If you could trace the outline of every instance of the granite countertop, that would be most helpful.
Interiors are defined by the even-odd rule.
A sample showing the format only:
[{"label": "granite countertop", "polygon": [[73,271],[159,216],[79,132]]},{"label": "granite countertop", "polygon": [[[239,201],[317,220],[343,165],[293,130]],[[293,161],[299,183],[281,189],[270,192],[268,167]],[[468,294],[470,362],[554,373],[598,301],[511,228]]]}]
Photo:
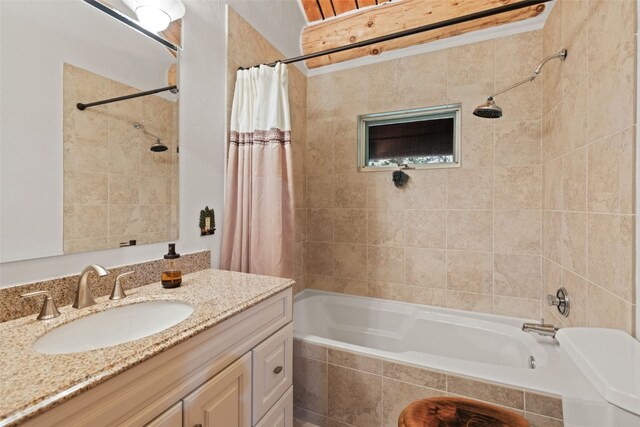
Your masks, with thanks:
[{"label": "granite countertop", "polygon": [[[294,280],[209,269],[184,276],[181,288],[164,289],[159,282],[126,291],[128,297],[121,301],[109,301],[107,297],[96,298],[97,305],[78,310],[68,306],[60,308],[61,315],[53,320],[37,321],[35,315],[0,323],[0,362],[2,366],[0,373],[0,426],[12,426],[46,411],[70,399],[181,342],[227,319],[292,286]],[[78,318],[109,308],[152,300],[169,300],[186,302],[194,307],[194,311],[187,319],[176,325],[153,335],[134,341],[106,348],[73,354],[49,355],[40,354],[32,350],[33,343],[48,331]]]}]

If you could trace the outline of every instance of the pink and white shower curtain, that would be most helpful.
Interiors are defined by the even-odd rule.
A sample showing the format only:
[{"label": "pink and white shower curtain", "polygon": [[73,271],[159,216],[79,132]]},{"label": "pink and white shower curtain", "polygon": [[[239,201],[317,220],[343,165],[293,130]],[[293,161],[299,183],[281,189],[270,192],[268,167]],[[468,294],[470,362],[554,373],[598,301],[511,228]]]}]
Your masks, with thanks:
[{"label": "pink and white shower curtain", "polygon": [[278,63],[275,67],[264,66],[238,71],[233,102],[230,126],[230,141],[226,184],[221,259],[221,269],[292,278],[295,266],[295,239],[291,134],[288,89],[288,74],[286,65]]}]

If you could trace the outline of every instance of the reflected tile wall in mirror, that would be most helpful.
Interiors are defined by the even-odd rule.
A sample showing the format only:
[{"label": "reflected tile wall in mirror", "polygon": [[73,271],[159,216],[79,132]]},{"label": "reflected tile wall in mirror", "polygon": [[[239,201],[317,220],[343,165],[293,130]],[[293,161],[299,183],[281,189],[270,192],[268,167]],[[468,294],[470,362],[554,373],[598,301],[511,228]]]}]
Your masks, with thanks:
[{"label": "reflected tile wall in mirror", "polygon": [[[140,90],[69,64],[64,64],[64,124],[63,128],[64,162],[64,254],[120,247],[135,239],[137,245],[174,240],[178,237],[178,162],[177,118],[178,103],[155,95],[127,100],[90,108],[80,112],[75,106],[78,102],[89,102],[136,93]],[[169,150],[156,153],[148,149],[156,140],[155,136],[159,137]],[[148,134],[136,128],[134,123],[141,123]]]}]

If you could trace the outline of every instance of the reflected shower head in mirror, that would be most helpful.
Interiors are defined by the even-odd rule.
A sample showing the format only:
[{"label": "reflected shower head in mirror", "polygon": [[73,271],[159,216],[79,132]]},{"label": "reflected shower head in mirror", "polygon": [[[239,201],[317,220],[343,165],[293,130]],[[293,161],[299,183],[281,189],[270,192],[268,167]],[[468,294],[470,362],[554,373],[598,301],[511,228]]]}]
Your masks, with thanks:
[{"label": "reflected shower head in mirror", "polygon": [[564,61],[567,56],[567,50],[564,49],[559,52],[544,59],[540,63],[529,77],[510,86],[500,91],[489,96],[486,102],[476,107],[473,113],[476,117],[495,119],[502,117],[502,109],[496,105],[494,99],[496,96],[515,88],[525,83],[533,81],[538,75],[547,62],[553,59],[560,59]]},{"label": "reflected shower head in mirror", "polygon": [[142,124],[138,123],[133,123],[134,128],[141,130],[144,134],[154,137],[156,140],[154,144],[150,147],[150,151],[155,152],[163,152],[168,150],[168,147],[163,143],[162,139],[155,135],[148,132]]}]

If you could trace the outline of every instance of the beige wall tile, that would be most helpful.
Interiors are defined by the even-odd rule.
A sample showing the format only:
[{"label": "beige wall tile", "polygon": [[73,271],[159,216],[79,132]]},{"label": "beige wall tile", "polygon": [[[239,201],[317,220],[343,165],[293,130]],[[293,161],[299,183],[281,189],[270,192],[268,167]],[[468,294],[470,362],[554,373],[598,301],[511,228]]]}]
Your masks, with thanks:
[{"label": "beige wall tile", "polygon": [[532,412],[546,416],[563,419],[562,401],[561,397],[550,395],[531,392],[527,391],[525,395],[525,410],[528,412]]},{"label": "beige wall tile", "polygon": [[[532,31],[501,38],[495,49],[495,80],[505,80],[529,76],[538,63],[539,59],[542,55],[542,31]],[[527,55],[522,55],[522,52],[527,52]]]},{"label": "beige wall tile", "polygon": [[595,72],[600,66],[609,62],[616,52],[624,48],[624,45],[630,37],[634,35],[636,22],[635,3],[633,0],[619,0],[615,1],[601,0],[594,0],[589,2],[589,8],[588,23],[591,28],[607,28],[607,31],[590,31],[588,39],[589,47],[589,70]]},{"label": "beige wall tile", "polygon": [[570,147],[563,138],[563,128],[564,123],[563,116],[564,110],[563,105],[559,104],[551,109],[545,110],[542,122],[542,134],[543,160],[547,161],[558,157],[569,151]]},{"label": "beige wall tile", "polygon": [[403,382],[384,377],[383,380],[383,394],[382,398],[383,404],[383,412],[382,425],[392,427],[398,425],[398,418],[401,412],[410,404],[414,401],[427,398],[439,396],[445,396],[446,392]]},{"label": "beige wall tile", "polygon": [[495,295],[493,302],[493,312],[500,315],[516,317],[534,320],[538,321],[541,317],[541,303],[540,299],[526,299]]},{"label": "beige wall tile", "polygon": [[557,419],[536,414],[527,412],[525,415],[526,420],[528,421],[531,427],[563,427],[564,425],[563,420]]},{"label": "beige wall tile", "polygon": [[334,133],[333,139],[334,143],[334,173],[356,173],[358,164],[357,153],[358,146],[357,135],[357,119],[355,115],[350,117],[340,117],[334,118],[334,125],[333,129]]},{"label": "beige wall tile", "polygon": [[139,203],[139,190],[140,188],[139,177],[135,176],[127,176],[125,175],[109,174],[109,204],[120,204],[133,205]]},{"label": "beige wall tile", "polygon": [[327,363],[305,357],[294,355],[293,360],[294,400],[294,405],[320,414],[326,414],[327,404]]},{"label": "beige wall tile", "polygon": [[452,209],[490,209],[493,205],[493,194],[492,190],[493,182],[492,169],[488,168],[480,169],[449,169],[447,176],[447,208]]},{"label": "beige wall tile", "polygon": [[335,209],[334,230],[334,242],[357,243],[366,243],[367,239],[367,209]]},{"label": "beige wall tile", "polygon": [[496,210],[494,214],[495,218],[495,229],[494,233],[495,243],[495,250],[500,253],[523,254],[541,254],[541,231],[542,225],[541,220],[540,211],[536,210]]},{"label": "beige wall tile", "polygon": [[331,243],[307,242],[306,247],[306,251],[307,255],[305,265],[308,274],[312,274],[333,276],[334,272],[333,264],[334,254],[333,244]]},{"label": "beige wall tile", "polygon": [[588,247],[587,258],[588,279],[618,296],[626,301],[632,301],[633,295],[633,236],[634,232],[633,217],[607,214],[589,214],[587,220]]},{"label": "beige wall tile", "polygon": [[307,238],[309,241],[324,242],[330,242],[334,241],[334,209],[323,209],[307,209]]},{"label": "beige wall tile", "polygon": [[559,264],[562,264],[562,213],[554,211],[543,211],[543,231],[542,236],[543,256]]},{"label": "beige wall tile", "polygon": [[494,41],[492,40],[457,47],[447,50],[448,56],[447,81],[449,85],[462,85],[479,82],[493,82],[494,78]]},{"label": "beige wall tile", "polygon": [[405,246],[413,247],[436,248],[446,248],[446,210],[404,210],[404,232]]},{"label": "beige wall tile", "polygon": [[[566,152],[583,146],[588,143],[587,106],[587,94],[588,82],[585,80],[572,92],[563,99],[561,109],[562,126],[561,133],[561,144],[566,144]],[[564,67],[564,71],[572,67]]]},{"label": "beige wall tile", "polygon": [[567,56],[562,67],[563,78],[562,80],[563,90],[565,95],[574,89],[576,85],[584,81],[587,76],[589,57],[587,48],[588,44],[588,30],[586,21],[588,12],[588,0],[572,0],[564,2],[561,13],[562,17],[562,39],[564,47],[572,54]]},{"label": "beige wall tile", "polygon": [[599,327],[620,329],[629,333],[633,332],[633,312],[634,306],[630,303],[626,302],[596,285],[589,283],[587,297],[587,326],[592,327]]},{"label": "beige wall tile", "polygon": [[[374,209],[400,209],[404,207],[404,203],[406,191],[409,184],[403,189],[396,188],[393,183],[391,173],[376,172],[363,174],[367,176],[367,190],[366,194],[367,200],[367,207]],[[412,181],[413,177],[412,175],[409,181]]]},{"label": "beige wall tile", "polygon": [[368,246],[368,275],[370,281],[379,281],[395,283],[404,283],[404,267],[403,263],[404,257],[404,248],[373,246]]},{"label": "beige wall tile", "polygon": [[[591,142],[596,141],[615,132],[627,128],[635,122],[635,95],[636,91],[635,76],[635,57],[636,47],[635,38],[631,37],[620,50],[616,51],[614,56],[609,59],[606,64],[590,73],[588,79],[589,88],[588,93],[588,122],[589,138]],[[609,4],[625,3],[629,0],[622,0],[617,2],[599,2]]]},{"label": "beige wall tile", "polygon": [[383,366],[383,375],[386,377],[417,385],[439,390],[444,391],[446,390],[446,376],[443,372],[426,369],[414,366],[397,363],[390,361],[384,361]]},{"label": "beige wall tile", "polygon": [[493,287],[493,254],[488,252],[450,251],[447,252],[447,289],[479,293],[492,293]]},{"label": "beige wall tile", "polygon": [[[407,209],[442,209],[446,202],[446,179],[447,169],[433,169],[431,170],[415,170],[408,173],[410,178],[403,190],[396,189],[391,183],[391,178],[390,174],[386,174],[390,185],[397,191],[404,191],[404,207]],[[390,208],[396,208],[399,206],[393,206]]]},{"label": "beige wall tile", "polygon": [[552,160],[544,164],[543,169],[543,208],[549,210],[560,210],[563,206],[563,159],[560,157]]},{"label": "beige wall tile", "polygon": [[293,344],[293,354],[322,361],[327,361],[327,348],[323,346],[312,343],[302,340],[294,339]]},{"label": "beige wall tile", "polygon": [[517,409],[524,409],[524,391],[489,383],[473,380],[469,378],[447,375],[447,391],[456,394],[481,400]]},{"label": "beige wall tile", "polygon": [[334,176],[336,184],[334,188],[335,198],[335,207],[352,208],[365,208],[367,205],[367,174],[361,173],[362,174],[355,173],[351,174],[337,174]]},{"label": "beige wall tile", "polygon": [[404,286],[400,284],[395,283],[381,282],[368,282],[368,296],[370,297],[386,299],[395,300],[402,300],[404,292]]},{"label": "beige wall tile", "polygon": [[571,211],[584,211],[586,204],[586,190],[587,152],[586,148],[581,148],[570,153],[562,158],[563,162],[563,188],[562,192],[563,204],[563,209]]},{"label": "beige wall tile", "polygon": [[309,121],[307,127],[306,166],[308,175],[328,175],[334,172],[334,159],[333,120],[327,117]]},{"label": "beige wall tile", "polygon": [[541,168],[538,166],[525,166],[521,167],[497,168],[495,172],[494,190],[495,194],[494,205],[495,209],[540,209],[541,205],[541,185],[542,179]]},{"label": "beige wall tile", "polygon": [[333,175],[324,175],[322,176],[307,176],[306,183],[307,207],[310,208],[329,208],[334,207]]},{"label": "beige wall tile", "polygon": [[491,295],[453,291],[447,291],[447,307],[456,309],[480,312],[491,313],[493,304]]},{"label": "beige wall tile", "polygon": [[498,295],[517,297],[522,298],[535,299],[541,297],[542,283],[542,276],[541,257],[536,255],[523,255],[495,254],[494,259],[494,292]]},{"label": "beige wall tile", "polygon": [[447,293],[445,289],[440,289],[428,288],[413,286],[404,286],[404,295],[403,299],[405,302],[428,305],[444,307],[446,306],[446,295]]},{"label": "beige wall tile", "polygon": [[398,60],[399,66],[399,72],[398,76],[400,82],[428,82],[428,84],[401,84],[399,90],[400,95],[403,97],[405,105],[410,108],[444,104],[446,102],[447,80],[447,51],[437,51],[424,54],[406,57]]},{"label": "beige wall tile", "polygon": [[[507,122],[531,121],[542,119],[540,105],[542,101],[542,82],[537,79],[527,84],[520,86],[500,95],[496,100],[497,104],[503,109],[503,115],[500,121]],[[496,80],[495,84],[497,89],[508,87],[520,79],[511,78],[504,80]]]},{"label": "beige wall tile", "polygon": [[328,397],[327,414],[330,418],[357,426],[363,426],[379,425],[382,418],[382,385],[380,376],[329,364],[328,369],[328,387],[331,392]]},{"label": "beige wall tile", "polygon": [[347,294],[363,296],[368,296],[368,282],[364,280],[351,279],[347,278],[336,277],[335,280],[333,290],[335,292],[339,292]]},{"label": "beige wall tile", "polygon": [[404,215],[402,210],[382,210],[376,209],[368,211],[367,222],[367,229],[368,243],[373,245],[394,246],[404,246]]},{"label": "beige wall tile", "polygon": [[447,253],[445,250],[412,248],[406,248],[404,252],[405,278],[404,283],[408,285],[444,289],[447,287]]},{"label": "beige wall tile", "polygon": [[494,151],[494,126],[474,126],[472,127],[463,127],[461,133],[461,164],[462,168],[479,168],[490,167],[493,165]]},{"label": "beige wall tile", "polygon": [[[304,280],[306,288],[328,291],[332,292],[336,290],[335,279],[333,275],[327,276],[323,275],[311,274],[306,274]],[[308,271],[307,265],[309,261],[309,257],[305,257],[305,267]]]},{"label": "beige wall tile", "polygon": [[595,212],[623,213],[633,212],[633,191],[631,183],[634,177],[632,160],[635,137],[634,127],[625,130],[612,135],[590,145],[588,155],[588,207],[590,211]]},{"label": "beige wall tile", "polygon": [[479,251],[493,251],[493,246],[492,238],[493,232],[493,215],[491,210],[450,210],[447,215],[447,242],[449,249],[455,249]]},{"label": "beige wall tile", "polygon": [[562,239],[562,262],[563,266],[583,276],[586,276],[587,240],[586,214],[578,212],[563,212]]},{"label": "beige wall tile", "polygon": [[337,365],[371,373],[381,375],[382,373],[382,360],[377,358],[373,358],[357,353],[332,348],[328,348],[328,362]]},{"label": "beige wall tile", "polygon": [[363,245],[342,243],[334,243],[334,274],[336,277],[366,280],[367,278],[367,246]]},{"label": "beige wall tile", "polygon": [[495,166],[520,166],[537,165],[541,163],[541,121],[522,122],[502,123],[496,124],[495,151]]}]

